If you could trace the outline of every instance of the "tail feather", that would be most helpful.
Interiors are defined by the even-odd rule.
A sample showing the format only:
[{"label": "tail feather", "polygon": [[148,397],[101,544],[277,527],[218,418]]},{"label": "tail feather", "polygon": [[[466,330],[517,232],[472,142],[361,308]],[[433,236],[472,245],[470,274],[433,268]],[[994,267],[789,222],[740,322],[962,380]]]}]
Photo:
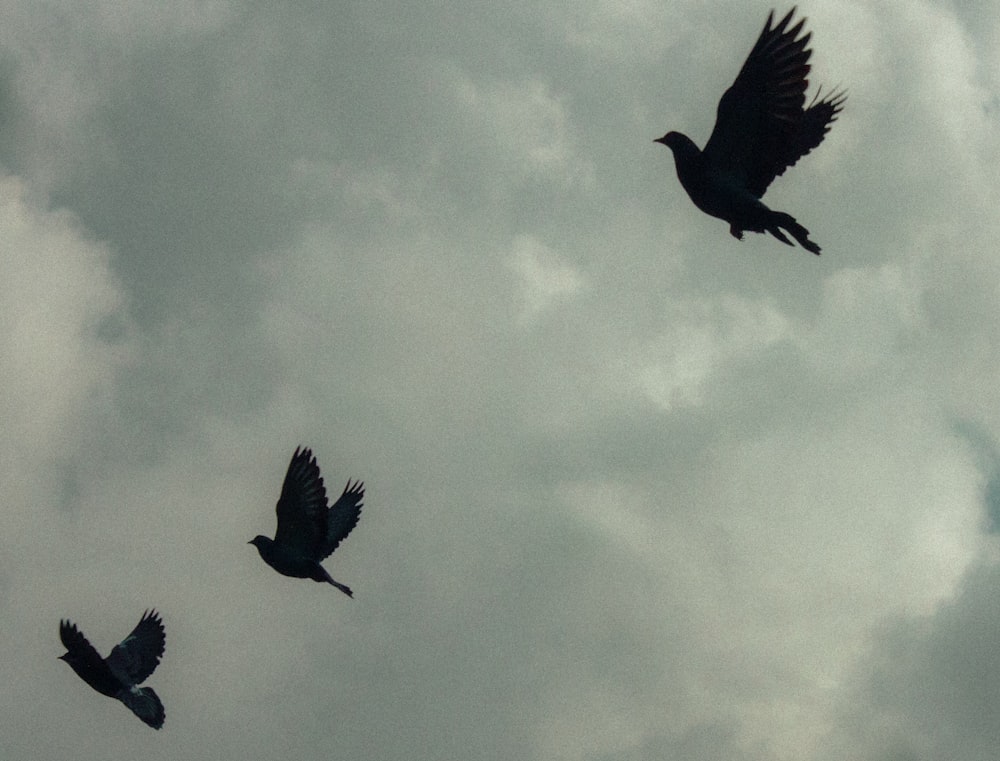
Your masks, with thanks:
[{"label": "tail feather", "polygon": [[809,239],[809,231],[790,215],[784,212],[772,212],[772,223],[767,228],[770,233],[779,240],[787,244],[792,245],[784,235],[780,232],[779,227],[783,228],[805,249],[819,256],[822,248]]},{"label": "tail feather", "polygon": [[353,593],[351,589],[347,586],[336,581],[331,578],[330,577],[329,582],[344,593],[349,597],[353,598]]},{"label": "tail feather", "polygon": [[353,598],[353,592],[349,587],[333,579],[322,565],[316,563],[310,577],[317,582],[326,582],[336,587],[349,597]]},{"label": "tail feather", "polygon": [[116,697],[123,703],[137,716],[144,722],[155,729],[160,729],[163,725],[165,717],[164,708],[156,693],[149,687],[139,687],[133,686],[122,689]]},{"label": "tail feather", "polygon": [[783,243],[789,246],[795,245],[781,232],[780,228],[776,225],[772,225],[767,228],[767,231],[774,237]]}]

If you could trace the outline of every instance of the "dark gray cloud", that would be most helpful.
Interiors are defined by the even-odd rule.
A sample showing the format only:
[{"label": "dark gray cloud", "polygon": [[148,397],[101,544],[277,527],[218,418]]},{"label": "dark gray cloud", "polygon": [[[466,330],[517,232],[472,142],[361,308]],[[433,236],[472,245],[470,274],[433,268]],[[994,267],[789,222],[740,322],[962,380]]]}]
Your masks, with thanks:
[{"label": "dark gray cloud", "polygon": [[972,568],[953,598],[929,615],[900,618],[886,623],[876,634],[872,654],[862,659],[853,681],[840,731],[833,735],[830,752],[822,757],[834,758],[851,748],[863,747],[872,759],[928,759],[946,756],[967,759],[991,759],[1000,740],[995,695],[1000,666],[994,642],[999,612],[996,568],[991,564]]}]

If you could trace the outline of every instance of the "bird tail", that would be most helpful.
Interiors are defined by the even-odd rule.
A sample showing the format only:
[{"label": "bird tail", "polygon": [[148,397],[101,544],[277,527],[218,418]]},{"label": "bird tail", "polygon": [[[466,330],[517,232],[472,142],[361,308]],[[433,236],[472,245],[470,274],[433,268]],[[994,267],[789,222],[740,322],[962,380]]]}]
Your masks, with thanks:
[{"label": "bird tail", "polygon": [[342,584],[338,581],[334,581],[333,577],[329,574],[325,568],[318,563],[313,566],[309,578],[320,583],[325,582],[334,586],[349,597],[354,597],[354,593],[348,585]]},{"label": "bird tail", "polygon": [[336,587],[349,597],[353,598],[353,592],[349,587],[334,580],[325,569],[317,563],[314,567],[313,572],[309,575],[314,581],[321,582],[326,582]]},{"label": "bird tail", "polygon": [[152,688],[134,686],[121,690],[117,697],[123,703],[137,716],[148,725],[159,730],[163,725],[165,718],[165,710],[160,700]]},{"label": "bird tail", "polygon": [[790,233],[800,246],[813,253],[819,255],[821,251],[820,247],[808,238],[809,232],[805,227],[798,223],[796,219],[787,213],[774,211],[767,229],[774,237],[788,245],[792,245],[779,228],[783,228]]},{"label": "bird tail", "polygon": [[353,598],[353,593],[351,589],[347,586],[336,581],[331,578],[328,578],[329,583],[336,587],[344,593],[349,597]]}]

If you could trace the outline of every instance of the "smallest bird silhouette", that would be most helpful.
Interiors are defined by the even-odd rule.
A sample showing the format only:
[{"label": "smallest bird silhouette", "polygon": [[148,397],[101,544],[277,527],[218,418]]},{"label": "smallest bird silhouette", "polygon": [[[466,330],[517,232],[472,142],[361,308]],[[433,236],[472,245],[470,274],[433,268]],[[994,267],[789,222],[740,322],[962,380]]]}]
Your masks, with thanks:
[{"label": "smallest bird silhouette", "polygon": [[789,246],[793,245],[781,230],[787,231],[803,248],[818,255],[822,249],[808,237],[810,232],[788,213],[770,209],[760,201],[770,183],[821,143],[846,101],[846,93],[836,92],[819,101],[819,91],[807,108],[804,95],[808,85],[811,32],[800,36],[806,19],[788,28],[795,10],[794,6],[774,28],[772,10],[762,31],[732,86],[724,93],[718,105],[715,127],[703,151],[683,133],[671,131],[656,140],[672,150],[679,180],[695,205],[704,212],[730,223],[730,234],[742,241],[743,231],[767,232]]},{"label": "smallest bird silhouette", "polygon": [[321,564],[351,532],[358,522],[364,495],[364,484],[357,481],[352,485],[350,478],[341,496],[332,506],[328,507],[325,487],[315,458],[309,448],[301,449],[297,448],[289,465],[276,507],[277,527],[274,540],[259,534],[248,543],[255,545],[264,562],[283,575],[330,583],[350,597],[354,594],[349,587],[334,580]]},{"label": "smallest bird silhouette", "polygon": [[138,624],[124,640],[114,647],[107,658],[103,659],[76,626],[68,620],[60,621],[60,639],[68,651],[60,657],[92,688],[102,694],[120,701],[145,723],[157,730],[163,726],[165,715],[164,707],[152,688],[137,686],[150,676],[156,668],[165,649],[165,634],[162,621],[156,611],[146,611]]}]

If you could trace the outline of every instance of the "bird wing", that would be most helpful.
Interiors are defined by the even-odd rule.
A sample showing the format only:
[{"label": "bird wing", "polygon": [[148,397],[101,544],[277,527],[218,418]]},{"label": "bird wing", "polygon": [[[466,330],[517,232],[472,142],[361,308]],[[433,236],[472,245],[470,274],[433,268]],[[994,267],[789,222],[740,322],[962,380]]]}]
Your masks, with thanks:
[{"label": "bird wing", "polygon": [[310,449],[297,448],[289,465],[283,485],[281,495],[276,505],[277,521],[275,543],[290,551],[315,558],[321,550],[326,535],[327,515],[327,498],[324,484],[317,462]]},{"label": "bird wing", "polygon": [[771,182],[821,141],[839,105],[825,120],[817,119],[825,112],[817,111],[810,123],[822,121],[817,137],[815,126],[807,132],[810,139],[801,139],[800,134],[811,51],[807,46],[812,34],[808,33],[796,39],[802,30],[805,18],[789,28],[794,8],[772,29],[773,11],[769,13],[765,26],[733,84],[723,95],[718,105],[716,124],[703,152],[707,164],[736,178],[757,197],[761,197]]},{"label": "bird wing", "polygon": [[321,559],[328,557],[336,548],[342,540],[348,536],[358,522],[363,504],[361,500],[364,498],[364,483],[357,481],[352,485],[349,479],[342,494],[330,509],[327,518],[327,531]]},{"label": "bird wing", "polygon": [[151,675],[156,668],[165,648],[165,631],[158,613],[154,610],[145,612],[139,623],[127,637],[113,648],[107,659],[107,665],[116,676],[126,685],[134,685],[142,682]]},{"label": "bird wing", "polygon": [[165,718],[165,710],[159,698],[152,688],[146,687],[131,687],[122,690],[115,696],[137,716],[148,725],[159,730],[163,725]]},{"label": "bird wing", "polygon": [[[787,168],[792,166],[801,158],[809,153],[820,144],[841,111],[846,100],[846,91],[837,91],[819,101],[819,91],[802,115],[797,129],[781,147],[774,176],[780,176]],[[761,196],[773,177],[760,179],[764,183],[760,190]]]},{"label": "bird wing", "polygon": [[76,625],[67,620],[60,620],[60,639],[70,655],[82,663],[103,663],[103,659],[82,633],[77,629]]}]

